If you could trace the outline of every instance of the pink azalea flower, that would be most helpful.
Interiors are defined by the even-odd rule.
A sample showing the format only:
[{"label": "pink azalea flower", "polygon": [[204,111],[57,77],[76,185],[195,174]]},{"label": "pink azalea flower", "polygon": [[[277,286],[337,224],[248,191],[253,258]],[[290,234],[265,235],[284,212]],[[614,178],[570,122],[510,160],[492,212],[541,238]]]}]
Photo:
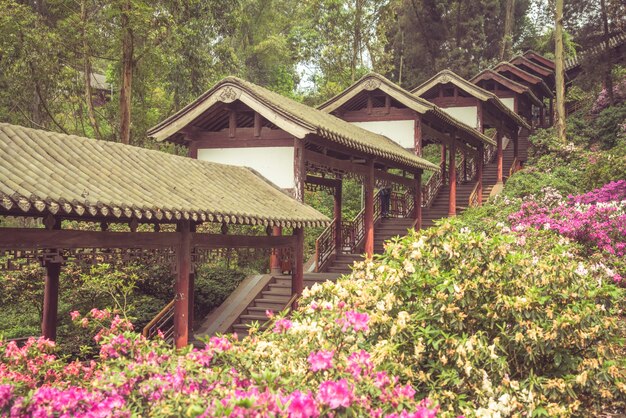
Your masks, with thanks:
[{"label": "pink azalea flower", "polygon": [[292,326],[292,322],[286,318],[282,318],[282,319],[277,320],[274,327],[274,333],[284,333],[288,331]]},{"label": "pink azalea flower", "polygon": [[355,331],[369,331],[368,321],[369,323],[369,315],[366,313],[362,313],[355,311],[350,310],[345,313],[345,318],[341,318],[336,321],[342,326],[342,332],[346,332],[351,326]]},{"label": "pink azalea flower", "polygon": [[304,394],[299,391],[295,391],[290,395],[289,400],[289,405],[286,411],[289,413],[289,417],[294,418],[300,418],[317,417],[319,416],[319,412],[312,396],[310,393]]},{"label": "pink azalea flower", "polygon": [[338,381],[325,381],[320,384],[317,397],[320,402],[328,406],[332,409],[336,409],[340,407],[346,408],[350,406],[354,398],[353,390],[349,385],[346,379],[341,379]]},{"label": "pink azalea flower", "polygon": [[74,311],[70,312],[71,321],[74,321],[80,317],[80,313],[78,311]]},{"label": "pink azalea flower", "polygon": [[334,354],[334,351],[327,351],[321,350],[316,352],[311,352],[308,357],[308,361],[310,364],[310,370],[314,372],[328,369],[332,368],[332,362]]}]

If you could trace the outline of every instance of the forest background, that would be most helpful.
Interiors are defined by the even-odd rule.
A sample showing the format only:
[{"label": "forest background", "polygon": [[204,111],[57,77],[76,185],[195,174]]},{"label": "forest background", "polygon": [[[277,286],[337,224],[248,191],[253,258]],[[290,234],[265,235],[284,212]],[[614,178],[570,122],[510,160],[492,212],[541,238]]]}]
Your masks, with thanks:
[{"label": "forest background", "polygon": [[[550,57],[553,53],[554,6],[550,0],[253,0],[216,1],[182,0],[0,0],[0,121],[143,146],[156,147],[145,135],[147,129],[187,104],[224,76],[235,75],[314,106],[342,90],[371,69],[410,89],[446,67],[466,78],[522,50],[533,49]],[[567,0],[564,15],[566,55],[574,55],[577,49],[601,42],[607,20],[609,33],[626,29],[626,13],[620,0]],[[91,72],[105,75],[109,90],[104,101],[94,104],[93,82],[89,82]]]}]

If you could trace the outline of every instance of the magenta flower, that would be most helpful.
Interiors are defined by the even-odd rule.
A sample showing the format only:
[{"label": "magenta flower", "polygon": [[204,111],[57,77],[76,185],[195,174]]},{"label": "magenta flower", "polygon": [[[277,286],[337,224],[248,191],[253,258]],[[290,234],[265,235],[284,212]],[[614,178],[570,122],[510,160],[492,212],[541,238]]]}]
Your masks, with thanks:
[{"label": "magenta flower", "polygon": [[346,379],[341,379],[338,381],[325,381],[320,384],[317,397],[320,402],[328,406],[332,409],[336,409],[340,407],[346,408],[350,406],[354,398],[353,390],[349,385]]},{"label": "magenta flower", "polygon": [[369,315],[366,313],[362,313],[355,311],[347,311],[345,314],[345,318],[341,318],[337,320],[338,324],[342,325],[342,332],[346,332],[351,326],[355,331],[369,331],[368,321],[369,323]]},{"label": "magenta flower", "polygon": [[288,399],[289,405],[286,411],[289,413],[289,417],[294,418],[299,418],[318,417],[319,413],[315,401],[310,393],[304,394],[299,391],[294,391]]},{"label": "magenta flower", "polygon": [[310,370],[314,372],[329,369],[333,367],[332,362],[334,354],[334,351],[327,351],[321,350],[316,352],[311,352],[308,357],[308,361],[310,364]]},{"label": "magenta flower", "polygon": [[352,374],[355,379],[360,379],[364,375],[369,375],[372,371],[374,366],[371,360],[371,356],[366,350],[361,350],[353,353],[348,357],[348,371]]},{"label": "magenta flower", "polygon": [[0,410],[8,405],[9,402],[12,396],[13,391],[13,387],[12,386],[7,384],[2,384],[4,385],[0,385]]},{"label": "magenta flower", "polygon": [[280,318],[282,319],[277,320],[273,329],[274,333],[284,333],[288,331],[292,326],[292,322],[289,320],[285,318]]},{"label": "magenta flower", "polygon": [[70,312],[71,321],[74,321],[80,317],[80,313],[78,311],[74,311]]}]

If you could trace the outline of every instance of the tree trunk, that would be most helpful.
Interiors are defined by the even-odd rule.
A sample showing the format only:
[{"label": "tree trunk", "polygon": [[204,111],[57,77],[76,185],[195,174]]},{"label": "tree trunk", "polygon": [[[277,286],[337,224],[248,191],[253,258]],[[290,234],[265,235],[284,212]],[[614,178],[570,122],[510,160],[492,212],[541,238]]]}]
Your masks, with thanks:
[{"label": "tree trunk", "polygon": [[90,51],[87,36],[87,11],[86,0],[82,0],[81,3],[82,42],[83,50],[83,60],[84,92],[88,113],[89,120],[94,132],[96,139],[102,139],[101,136],[98,123],[96,117],[92,99],[91,78],[92,70],[90,58]]},{"label": "tree trunk", "polygon": [[506,7],[505,12],[504,29],[500,52],[500,61],[502,61],[509,57],[512,44],[513,28],[514,24],[514,20],[515,0],[507,0],[505,7]]},{"label": "tree trunk", "polygon": [[132,89],[134,43],[133,32],[130,23],[130,19],[129,15],[131,10],[131,4],[130,0],[126,0],[121,7],[122,46],[122,84],[120,92],[120,141],[125,144],[130,144],[131,105]]},{"label": "tree trunk", "polygon": [[563,142],[566,142],[565,98],[564,65],[563,30],[563,0],[556,0],[555,27],[555,58],[556,96],[556,110],[557,116],[556,125],[558,138]]},{"label": "tree trunk", "polygon": [[601,13],[603,22],[604,38],[606,62],[605,63],[606,66],[604,80],[605,87],[607,91],[609,101],[609,105],[613,105],[614,103],[613,87],[612,78],[612,55],[609,43],[610,33],[609,33],[607,13],[606,6],[606,0],[601,0]]}]

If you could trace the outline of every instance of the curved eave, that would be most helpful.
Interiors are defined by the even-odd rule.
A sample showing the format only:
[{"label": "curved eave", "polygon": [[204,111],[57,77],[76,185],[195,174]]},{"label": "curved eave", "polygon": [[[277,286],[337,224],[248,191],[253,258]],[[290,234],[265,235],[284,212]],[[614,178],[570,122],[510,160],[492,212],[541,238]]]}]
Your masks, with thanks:
[{"label": "curved eave", "polygon": [[313,219],[301,218],[290,219],[265,217],[232,213],[209,212],[200,210],[170,208],[170,209],[132,207],[128,206],[86,202],[80,203],[75,201],[71,202],[62,200],[58,201],[49,199],[43,200],[36,196],[27,197],[16,194],[9,196],[0,192],[0,215],[7,216],[32,216],[37,217],[49,214],[64,217],[79,218],[84,221],[107,219],[114,221],[128,221],[134,219],[140,222],[149,223],[174,223],[181,220],[188,220],[196,222],[211,222],[246,225],[255,225],[289,227],[320,227],[327,226],[331,221],[326,217]]}]

